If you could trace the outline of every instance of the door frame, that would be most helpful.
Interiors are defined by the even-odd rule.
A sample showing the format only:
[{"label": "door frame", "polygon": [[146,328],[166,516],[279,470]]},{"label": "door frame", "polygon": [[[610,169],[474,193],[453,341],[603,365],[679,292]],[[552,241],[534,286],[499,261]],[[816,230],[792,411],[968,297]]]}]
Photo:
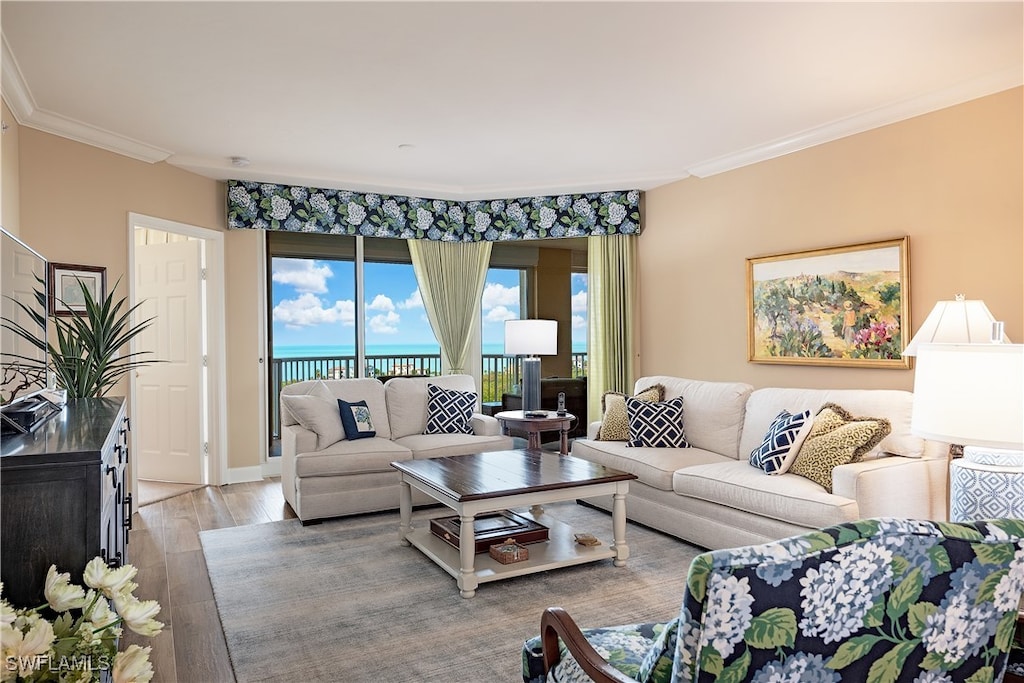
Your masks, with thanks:
[{"label": "door frame", "polygon": [[[225,276],[224,234],[218,231],[136,213],[130,211],[127,215],[129,292],[129,305],[136,305],[135,280],[135,228],[145,228],[192,237],[205,242],[207,359],[208,393],[206,399],[208,427],[207,483],[216,486],[226,482],[228,471],[227,467],[226,376]],[[136,451],[130,447],[129,466],[132,492],[138,490]],[[129,373],[129,409],[132,416],[136,415],[136,390],[134,373]],[[130,350],[135,351],[134,339]]]}]

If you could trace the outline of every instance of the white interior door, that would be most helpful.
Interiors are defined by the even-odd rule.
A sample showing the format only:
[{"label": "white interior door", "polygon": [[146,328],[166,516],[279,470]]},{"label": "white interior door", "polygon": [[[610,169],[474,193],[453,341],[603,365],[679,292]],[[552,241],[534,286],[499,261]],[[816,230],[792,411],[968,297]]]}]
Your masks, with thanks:
[{"label": "white interior door", "polygon": [[160,244],[137,245],[135,251],[136,300],[142,302],[138,312],[142,319],[155,317],[153,324],[137,339],[136,348],[156,351],[152,357],[164,361],[141,368],[136,372],[137,412],[134,428],[139,478],[197,484],[208,483],[204,450],[205,430],[204,348],[202,290],[202,240],[193,240]]}]

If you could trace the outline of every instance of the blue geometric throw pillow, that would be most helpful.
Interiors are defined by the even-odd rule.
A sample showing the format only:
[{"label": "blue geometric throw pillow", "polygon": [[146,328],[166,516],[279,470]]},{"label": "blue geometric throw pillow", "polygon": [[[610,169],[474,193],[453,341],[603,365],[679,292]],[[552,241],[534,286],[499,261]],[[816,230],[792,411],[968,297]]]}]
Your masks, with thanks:
[{"label": "blue geometric throw pillow", "polygon": [[365,400],[350,402],[341,399],[337,399],[343,427],[346,439],[351,440],[372,437],[376,434],[369,409]]},{"label": "blue geometric throw pillow", "polygon": [[784,409],[773,420],[761,444],[750,453],[749,463],[769,474],[781,474],[787,471],[792,463],[812,423],[809,409],[795,415]]},{"label": "blue geometric throw pillow", "polygon": [[688,448],[689,444],[685,436],[683,418],[683,399],[681,396],[662,402],[651,402],[631,397],[625,398],[629,430],[629,439],[627,445],[631,447],[647,447]]},{"label": "blue geometric throw pillow", "polygon": [[471,419],[476,406],[477,396],[475,392],[466,392],[444,389],[436,385],[427,384],[427,421],[424,434],[473,434]]}]

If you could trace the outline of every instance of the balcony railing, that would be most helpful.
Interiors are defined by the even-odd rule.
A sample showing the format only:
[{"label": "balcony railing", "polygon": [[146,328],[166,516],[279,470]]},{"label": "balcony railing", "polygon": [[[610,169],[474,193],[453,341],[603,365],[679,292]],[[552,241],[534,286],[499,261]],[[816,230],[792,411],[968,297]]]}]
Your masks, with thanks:
[{"label": "balcony railing", "polygon": [[[355,356],[328,356],[321,357],[272,358],[271,363],[270,401],[271,437],[276,440],[280,435],[280,409],[279,398],[281,388],[289,384],[310,379],[339,379],[359,376]],[[435,376],[441,374],[441,359],[439,354],[411,354],[407,355],[366,355],[365,371],[362,376],[386,379],[395,376]],[[482,354],[482,402],[501,401],[502,393],[515,393],[521,384],[521,361],[519,357],[494,354]],[[572,377],[578,377],[587,375],[587,353],[575,351],[572,355]]]}]

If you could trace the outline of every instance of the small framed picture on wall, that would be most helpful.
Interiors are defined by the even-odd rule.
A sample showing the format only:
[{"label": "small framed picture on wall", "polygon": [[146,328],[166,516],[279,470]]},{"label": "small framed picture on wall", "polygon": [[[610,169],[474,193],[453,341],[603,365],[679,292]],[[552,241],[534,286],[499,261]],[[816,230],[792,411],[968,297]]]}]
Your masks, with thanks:
[{"label": "small framed picture on wall", "polygon": [[51,314],[67,316],[77,312],[85,312],[85,297],[83,286],[94,300],[102,300],[105,296],[105,267],[57,263],[51,262],[49,266],[48,290],[48,303]]}]

